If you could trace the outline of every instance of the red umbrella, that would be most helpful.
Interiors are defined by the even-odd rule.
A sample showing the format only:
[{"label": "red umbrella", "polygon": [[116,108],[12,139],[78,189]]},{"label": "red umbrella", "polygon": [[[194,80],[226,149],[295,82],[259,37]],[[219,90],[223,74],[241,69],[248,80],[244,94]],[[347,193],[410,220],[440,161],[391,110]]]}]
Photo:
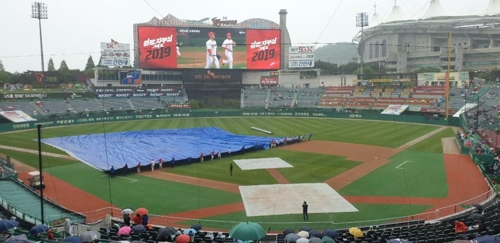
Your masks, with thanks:
[{"label": "red umbrella", "polygon": [[191,240],[190,239],[189,235],[183,234],[179,235],[175,240],[175,243],[187,243]]},{"label": "red umbrella", "polygon": [[136,213],[140,215],[144,215],[148,214],[148,210],[145,208],[140,208],[136,210]]}]

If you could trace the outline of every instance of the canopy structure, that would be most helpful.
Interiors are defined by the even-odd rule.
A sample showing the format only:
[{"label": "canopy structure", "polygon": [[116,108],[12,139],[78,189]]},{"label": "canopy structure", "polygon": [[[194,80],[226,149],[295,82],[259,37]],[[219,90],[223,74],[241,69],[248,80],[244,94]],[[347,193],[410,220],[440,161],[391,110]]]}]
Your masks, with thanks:
[{"label": "canopy structure", "polygon": [[428,8],[421,17],[421,19],[427,19],[441,17],[451,16],[442,6],[440,2],[440,0],[431,0],[431,1]]},{"label": "canopy structure", "polygon": [[486,10],[484,14],[485,15],[487,16],[500,15],[500,0],[490,0],[490,1]]},{"label": "canopy structure", "polygon": [[374,13],[370,21],[370,26],[375,26],[381,23],[381,17],[377,12],[377,6],[375,3],[374,8]]},{"label": "canopy structure", "polygon": [[396,0],[393,8],[390,14],[383,22],[386,23],[391,22],[395,22],[409,20],[408,16],[407,15],[399,5],[398,7]]}]

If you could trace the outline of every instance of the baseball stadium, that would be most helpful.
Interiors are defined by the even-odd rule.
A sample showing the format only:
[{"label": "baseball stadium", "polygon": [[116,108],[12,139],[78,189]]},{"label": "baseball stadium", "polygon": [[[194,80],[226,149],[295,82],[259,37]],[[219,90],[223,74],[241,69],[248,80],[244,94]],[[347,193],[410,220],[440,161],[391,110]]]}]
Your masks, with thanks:
[{"label": "baseball stadium", "polygon": [[[481,80],[462,70],[450,73],[444,82],[436,75],[426,74],[430,82],[420,80],[417,74],[389,74],[385,77],[350,77],[349,84],[344,83],[346,76],[303,79],[298,71],[288,69],[290,38],[286,26],[286,10],[280,10],[280,24],[262,19],[252,19],[241,22],[225,19],[183,20],[170,15],[134,25],[134,68],[95,68],[94,75],[77,84],[61,84],[58,89],[37,88],[6,83],[0,99],[0,206],[3,217],[15,217],[16,222],[0,224],[0,231],[10,229],[12,234],[30,234],[31,241],[58,242],[45,239],[45,233],[29,233],[40,225],[50,226],[58,239],[78,237],[84,242],[138,241],[143,242],[306,242],[318,240],[325,242],[387,242],[394,239],[406,239],[412,242],[447,242],[500,233],[498,190],[498,97],[500,88],[494,80]],[[221,45],[228,36],[234,37],[230,61]],[[218,53],[205,51],[210,41],[217,41]],[[457,220],[471,227],[456,232]],[[33,82],[44,83],[43,76],[34,72]]]}]

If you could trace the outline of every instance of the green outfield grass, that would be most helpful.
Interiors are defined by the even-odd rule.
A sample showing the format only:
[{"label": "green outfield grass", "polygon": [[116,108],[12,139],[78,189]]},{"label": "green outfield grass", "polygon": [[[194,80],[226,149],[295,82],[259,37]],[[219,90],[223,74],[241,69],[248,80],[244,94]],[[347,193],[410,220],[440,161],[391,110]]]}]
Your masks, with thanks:
[{"label": "green outfield grass", "polygon": [[[241,118],[192,118],[164,119],[141,121],[128,121],[49,128],[42,130],[42,138],[103,133],[139,130],[215,126],[233,133],[246,135],[267,136],[262,133],[249,129],[254,126],[267,130],[273,131],[275,137],[313,133],[313,140],[336,141],[380,146],[393,148],[398,147],[414,139],[437,129],[437,127],[424,125],[347,119],[299,118],[253,117],[243,117]],[[0,144],[28,149],[37,150],[37,144],[34,140],[37,136],[36,130],[0,134]],[[64,152],[49,146],[44,146],[43,151],[64,154]]]},{"label": "green outfield grass", "polygon": [[207,161],[203,163],[198,163],[192,166],[180,166],[172,169],[168,169],[168,172],[190,176],[233,183],[243,185],[253,185],[276,184],[277,182],[265,169],[255,170],[242,170],[234,163],[233,177],[229,176],[229,166],[235,159],[264,158],[279,157],[293,166],[293,168],[285,168],[279,169],[279,172],[288,180],[292,183],[320,183],[350,169],[360,164],[359,162],[345,160],[345,157],[318,154],[295,152],[291,152],[283,150],[272,149],[267,151],[251,152],[241,155],[237,155],[229,157],[223,157],[221,160]]},{"label": "green outfield grass", "polygon": [[[28,153],[17,151],[2,149],[0,149],[0,153],[10,156],[12,158],[22,162],[25,164],[35,168],[39,168],[39,159],[37,154]],[[79,162],[74,160],[70,160],[64,159],[45,156],[42,156],[42,164],[43,168],[47,168],[54,167],[71,164],[76,163],[81,163]]]},{"label": "green outfield grass", "polygon": [[[309,221],[304,221],[301,214],[280,215],[270,216],[247,217],[245,212],[241,212],[221,215],[205,218],[201,220],[187,220],[181,223],[188,225],[192,225],[199,222],[205,227],[212,228],[231,228],[237,222],[242,222],[246,221],[259,222],[266,231],[270,226],[272,231],[281,231],[287,228],[292,228],[296,230],[305,225],[321,231],[326,228],[345,228],[353,226],[365,226],[376,225],[395,221],[394,218],[406,216],[421,213],[432,207],[428,205],[395,205],[373,204],[353,204],[360,212],[321,214],[309,214]],[[297,202],[297,207],[301,207],[301,202]],[[341,223],[343,222],[355,222],[351,224]],[[232,221],[230,222],[222,222],[224,221]]]},{"label": "green outfield grass", "polygon": [[427,197],[444,198],[448,195],[446,176],[443,156],[442,151],[441,138],[454,136],[453,129],[447,129],[439,133],[414,145],[390,158],[391,162],[381,167],[369,174],[357,180],[339,191],[342,195],[369,196],[388,196],[411,197]]}]

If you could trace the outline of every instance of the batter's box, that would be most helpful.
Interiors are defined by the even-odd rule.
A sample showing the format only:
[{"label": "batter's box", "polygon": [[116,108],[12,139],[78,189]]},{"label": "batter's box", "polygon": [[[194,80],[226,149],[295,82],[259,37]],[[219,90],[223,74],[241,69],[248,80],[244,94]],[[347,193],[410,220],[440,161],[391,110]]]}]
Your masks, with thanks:
[{"label": "batter's box", "polygon": [[234,160],[235,163],[243,170],[269,169],[282,168],[289,168],[293,167],[293,166],[280,158],[257,158],[255,159],[248,159]]},{"label": "batter's box", "polygon": [[355,212],[359,211],[355,207],[328,185],[324,183],[306,183],[304,184],[284,184],[268,185],[246,186],[240,186],[239,188],[245,207],[246,215],[250,217],[255,216],[281,215],[294,214],[302,214],[302,203],[307,200],[308,208],[308,213],[328,213]]}]

